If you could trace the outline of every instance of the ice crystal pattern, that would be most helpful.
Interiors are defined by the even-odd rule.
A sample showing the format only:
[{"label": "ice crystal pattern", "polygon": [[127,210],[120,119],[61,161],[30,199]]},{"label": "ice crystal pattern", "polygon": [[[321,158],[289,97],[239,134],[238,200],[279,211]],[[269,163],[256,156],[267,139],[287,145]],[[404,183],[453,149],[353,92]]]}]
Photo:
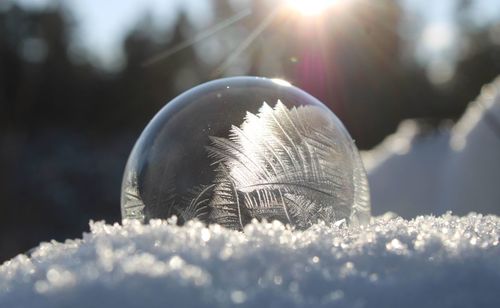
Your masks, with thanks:
[{"label": "ice crystal pattern", "polygon": [[[276,220],[303,229],[320,220],[331,222],[342,220],[355,221],[365,220],[369,212],[368,189],[363,169],[353,145],[342,142],[343,134],[324,113],[324,109],[314,106],[300,106],[289,109],[279,100],[273,109],[265,102],[256,115],[248,112],[241,126],[232,126],[228,138],[210,136],[211,144],[206,148],[216,172],[214,184],[201,187],[191,200],[178,207],[178,211],[184,220],[195,218],[211,223],[217,223],[232,229],[241,229],[254,218],[259,219]],[[350,161],[345,161],[353,153],[357,156]],[[355,162],[353,167],[345,168],[350,162]]]}]

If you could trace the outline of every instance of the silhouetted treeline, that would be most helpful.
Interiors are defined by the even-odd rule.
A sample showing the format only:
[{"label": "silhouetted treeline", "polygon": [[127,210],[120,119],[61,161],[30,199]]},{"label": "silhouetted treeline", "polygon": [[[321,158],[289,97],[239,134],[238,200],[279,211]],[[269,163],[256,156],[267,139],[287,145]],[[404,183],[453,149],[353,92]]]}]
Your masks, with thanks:
[{"label": "silhouetted treeline", "polygon": [[[219,64],[209,64],[200,57],[204,52],[194,45],[148,66],[143,65],[146,60],[181,43],[189,37],[190,25],[185,15],[181,13],[169,39],[162,40],[154,39],[148,17],[126,38],[124,44],[126,63],[119,72],[109,72],[94,66],[83,58],[76,61],[68,54],[74,23],[58,7],[45,11],[27,11],[14,6],[0,13],[0,204],[0,260],[29,249],[41,241],[79,236],[90,219],[105,219],[110,222],[119,220],[119,200],[121,176],[125,161],[135,140],[151,117],[167,102],[185,89],[208,80],[230,74],[231,70],[220,72],[216,70],[232,52],[222,56]],[[400,26],[405,16],[397,2],[392,0],[377,1],[353,0],[350,14],[337,14],[333,11],[323,20],[303,22],[280,13],[240,56],[248,64],[240,67],[238,73],[284,78],[314,95],[332,108],[344,122],[361,148],[372,147],[393,131],[402,119],[412,117],[428,118],[433,124],[447,118],[457,118],[463,111],[467,103],[477,95],[481,86],[500,73],[500,46],[492,43],[487,28],[477,28],[467,34],[473,47],[456,65],[454,79],[436,88],[427,79],[425,69],[403,56],[406,37],[401,37]],[[253,14],[237,25],[248,34],[266,19],[271,9],[264,0],[252,2]],[[216,1],[216,19],[221,20],[235,13],[225,1]],[[223,30],[217,36],[221,42],[236,46],[238,42]]]}]

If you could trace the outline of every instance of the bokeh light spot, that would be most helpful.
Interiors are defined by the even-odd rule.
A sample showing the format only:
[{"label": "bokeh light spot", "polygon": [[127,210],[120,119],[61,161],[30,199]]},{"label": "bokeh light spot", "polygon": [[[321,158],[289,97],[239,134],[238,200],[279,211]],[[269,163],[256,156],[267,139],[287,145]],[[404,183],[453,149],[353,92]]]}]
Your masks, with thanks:
[{"label": "bokeh light spot", "polygon": [[455,37],[454,28],[453,30],[452,26],[446,23],[434,23],[427,26],[423,32],[422,37],[422,43],[425,48],[430,51],[435,52],[443,51],[453,45]]}]

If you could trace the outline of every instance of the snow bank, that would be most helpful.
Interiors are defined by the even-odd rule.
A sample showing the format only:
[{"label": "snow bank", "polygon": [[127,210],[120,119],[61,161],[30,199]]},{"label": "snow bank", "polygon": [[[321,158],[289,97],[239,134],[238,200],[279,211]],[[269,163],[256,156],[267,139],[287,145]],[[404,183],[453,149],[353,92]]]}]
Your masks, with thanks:
[{"label": "snow bank", "polygon": [[442,214],[446,211],[440,211],[439,204],[443,189],[441,184],[449,150],[449,131],[445,130],[435,132],[423,133],[419,123],[413,120],[407,120],[401,123],[396,133],[386,138],[383,143],[370,152],[361,153],[367,170],[370,189],[373,214],[379,215],[389,211],[394,212],[406,218],[410,218],[425,214]]},{"label": "snow bank", "polygon": [[367,168],[371,194],[373,214],[381,214],[391,210],[406,218],[427,214],[442,214],[450,210],[456,214],[463,215],[472,211],[487,214],[500,215],[500,82],[500,76],[492,83],[484,87],[478,99],[471,103],[464,115],[455,126],[431,132],[425,131],[416,121],[410,120],[403,122],[396,133],[388,137],[381,144],[371,151],[363,153],[363,159]]},{"label": "snow bank", "polygon": [[390,216],[374,218],[371,224],[362,228],[318,224],[305,231],[293,231],[278,223],[252,223],[245,228],[245,233],[225,229],[215,225],[206,228],[200,222],[192,222],[183,227],[176,226],[173,221],[154,221],[148,226],[129,221],[124,225],[107,225],[101,222],[91,223],[91,232],[83,235],[83,239],[44,243],[32,251],[30,256],[20,255],[0,266],[0,307],[198,307],[202,306],[283,307],[427,307],[500,307],[498,292],[500,284],[500,217],[472,214],[463,218],[446,214],[440,217],[423,216],[410,221]]},{"label": "snow bank", "polygon": [[492,83],[484,87],[479,98],[470,105],[463,116],[452,129],[449,160],[443,171],[443,192],[440,205],[454,205],[455,209],[451,208],[455,214],[463,214],[462,209],[473,205],[473,211],[500,215],[500,81],[500,77]]}]

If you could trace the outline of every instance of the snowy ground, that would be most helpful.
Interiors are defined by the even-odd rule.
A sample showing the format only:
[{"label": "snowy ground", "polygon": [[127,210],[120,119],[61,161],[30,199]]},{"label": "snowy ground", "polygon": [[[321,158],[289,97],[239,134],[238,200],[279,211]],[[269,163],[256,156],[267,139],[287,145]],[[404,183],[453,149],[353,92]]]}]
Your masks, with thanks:
[{"label": "snowy ground", "polygon": [[[149,226],[131,222],[122,226],[91,222],[91,232],[76,240],[69,240],[64,243],[43,243],[32,251],[30,256],[20,255],[0,266],[0,307],[225,307],[229,306],[270,307],[500,307],[500,216],[484,216],[477,214],[456,217],[448,213],[438,217],[422,216],[407,220],[388,214],[374,218],[369,226],[356,227],[316,225],[305,231],[293,231],[278,223],[252,223],[245,228],[244,233],[225,229],[215,225],[205,228],[201,223],[191,222],[182,228],[171,222],[153,221]],[[374,150],[364,155],[368,170],[373,202],[372,207],[375,214],[393,211],[408,218],[427,213],[443,213],[450,209],[461,215],[471,211],[500,214],[500,162],[500,79],[485,88],[480,97],[453,128],[424,136],[415,121],[404,122],[398,132]]]},{"label": "snowy ground", "polygon": [[410,221],[388,216],[375,218],[372,223],[362,229],[337,226],[316,225],[305,231],[292,231],[277,223],[247,225],[244,233],[213,226],[207,228],[195,221],[181,228],[170,222],[155,221],[146,226],[135,223],[111,226],[100,222],[91,224],[91,232],[83,235],[83,239],[69,240],[64,243],[44,243],[31,252],[31,258],[23,254],[0,266],[0,307],[171,307],[230,306],[237,305],[251,307],[320,307],[500,307],[498,292],[500,285],[500,217],[471,214],[462,218],[446,214],[440,217],[423,216]]}]

